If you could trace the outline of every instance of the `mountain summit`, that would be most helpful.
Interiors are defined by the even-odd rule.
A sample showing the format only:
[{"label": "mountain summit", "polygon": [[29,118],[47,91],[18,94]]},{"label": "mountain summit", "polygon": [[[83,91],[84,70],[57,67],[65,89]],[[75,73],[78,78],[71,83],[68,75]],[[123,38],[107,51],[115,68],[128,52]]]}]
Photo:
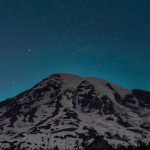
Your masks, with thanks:
[{"label": "mountain summit", "polygon": [[99,137],[111,145],[115,147],[119,145],[127,146],[130,145],[137,145],[138,141],[141,141],[147,143],[150,141],[150,92],[139,90],[129,90],[103,80],[94,78],[83,78],[78,76],[67,74],[55,74],[50,76],[29,90],[22,93],[12,98],[0,103],[0,150],[29,150],[40,150],[38,149],[48,150],[57,146],[60,150],[70,149],[68,150],[87,149]]}]

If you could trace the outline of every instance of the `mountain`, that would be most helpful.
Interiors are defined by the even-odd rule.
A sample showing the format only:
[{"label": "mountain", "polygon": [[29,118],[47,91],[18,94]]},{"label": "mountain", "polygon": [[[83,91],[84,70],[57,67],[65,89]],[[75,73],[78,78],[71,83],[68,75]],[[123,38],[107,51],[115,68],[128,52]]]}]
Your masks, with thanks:
[{"label": "mountain", "polygon": [[147,143],[150,141],[150,92],[139,90],[128,90],[104,80],[93,78],[83,78],[78,76],[67,74],[54,74],[45,79],[31,89],[20,94],[15,97],[4,101],[0,103],[0,150],[42,150],[48,150],[57,146],[60,150],[70,149],[68,150],[88,149],[88,147],[95,146],[94,142],[98,141],[102,144],[96,144],[103,146],[111,145],[114,147],[121,146],[136,145],[140,141]]}]

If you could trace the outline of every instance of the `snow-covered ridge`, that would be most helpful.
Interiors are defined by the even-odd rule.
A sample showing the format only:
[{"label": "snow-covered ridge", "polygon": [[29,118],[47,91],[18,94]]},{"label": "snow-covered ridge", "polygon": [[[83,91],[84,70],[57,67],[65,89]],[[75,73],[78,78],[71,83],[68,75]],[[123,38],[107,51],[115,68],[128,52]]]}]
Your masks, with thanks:
[{"label": "snow-covered ridge", "polygon": [[55,147],[56,145],[61,149],[86,149],[98,136],[102,136],[110,144],[114,146],[121,145],[127,146],[128,145],[136,145],[139,140],[146,142],[150,142],[150,93],[142,90],[133,90],[131,91],[101,79],[91,78],[85,78],[78,76],[67,74],[61,74],[53,74],[29,90],[20,94],[13,98],[0,103],[0,149],[4,150],[18,149],[49,149]]}]

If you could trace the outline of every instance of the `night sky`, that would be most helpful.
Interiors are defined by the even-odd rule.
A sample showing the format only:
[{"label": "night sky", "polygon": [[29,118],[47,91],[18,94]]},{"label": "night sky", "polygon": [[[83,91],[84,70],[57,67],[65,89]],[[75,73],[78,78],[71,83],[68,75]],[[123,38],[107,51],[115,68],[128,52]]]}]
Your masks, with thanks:
[{"label": "night sky", "polygon": [[23,91],[28,89],[41,80],[51,74],[59,72],[70,73],[79,75],[96,77],[108,80],[129,89],[137,88],[140,89],[150,90],[150,8],[150,0],[0,0],[0,82],[0,101],[16,95]]}]

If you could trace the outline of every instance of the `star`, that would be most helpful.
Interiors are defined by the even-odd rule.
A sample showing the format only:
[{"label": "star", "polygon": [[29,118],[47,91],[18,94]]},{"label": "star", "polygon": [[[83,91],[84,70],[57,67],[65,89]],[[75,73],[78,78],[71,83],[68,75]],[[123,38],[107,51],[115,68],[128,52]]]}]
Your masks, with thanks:
[{"label": "star", "polygon": [[31,49],[29,49],[28,51],[30,54],[31,50]]},{"label": "star", "polygon": [[12,85],[14,86],[15,85],[15,81],[12,81]]}]

